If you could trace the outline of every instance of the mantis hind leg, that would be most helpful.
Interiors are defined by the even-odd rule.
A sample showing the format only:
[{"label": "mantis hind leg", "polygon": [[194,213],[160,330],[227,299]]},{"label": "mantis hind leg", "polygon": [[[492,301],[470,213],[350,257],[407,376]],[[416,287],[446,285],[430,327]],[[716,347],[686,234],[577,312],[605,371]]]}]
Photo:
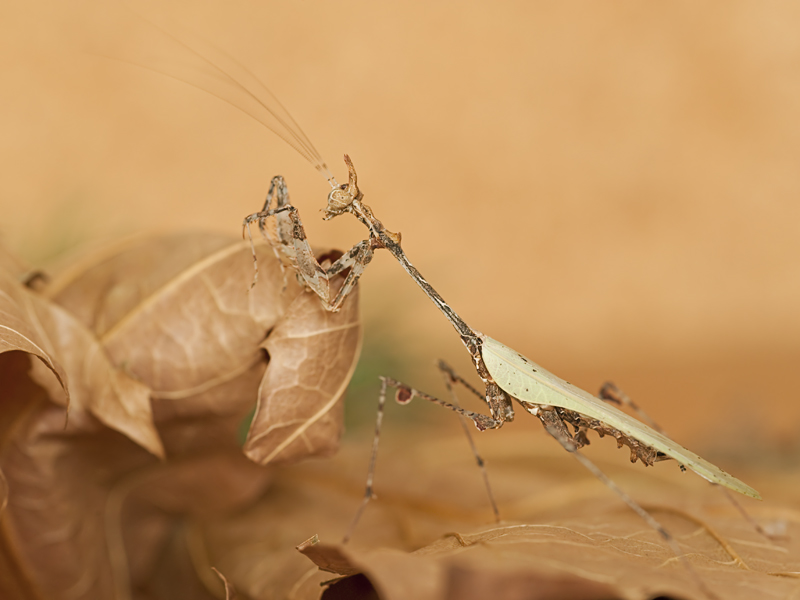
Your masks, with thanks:
[{"label": "mantis hind leg", "polygon": [[604,484],[615,493],[640,517],[661,536],[684,566],[694,580],[697,586],[711,598],[718,598],[708,588],[682,552],[675,539],[656,519],[626,493],[610,478],[591,461],[579,451],[580,443],[570,435],[567,426],[558,414],[556,410],[541,408],[536,414],[549,434],[554,438],[588,470]]},{"label": "mantis hind leg", "polygon": [[626,406],[635,413],[645,422],[658,432],[664,433],[663,429],[640,407],[632,401],[626,393],[611,381],[606,381],[600,389],[598,396],[601,400],[620,406]]}]

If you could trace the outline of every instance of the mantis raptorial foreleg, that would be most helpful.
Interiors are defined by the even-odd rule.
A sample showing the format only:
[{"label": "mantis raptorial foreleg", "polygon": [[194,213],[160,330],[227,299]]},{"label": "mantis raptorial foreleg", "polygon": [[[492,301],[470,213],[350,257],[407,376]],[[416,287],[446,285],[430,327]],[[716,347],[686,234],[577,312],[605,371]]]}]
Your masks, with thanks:
[{"label": "mantis raptorial foreleg", "polygon": [[[373,238],[361,241],[326,268],[320,264],[307,240],[298,210],[290,202],[287,186],[282,176],[274,176],[262,211],[247,216],[243,222],[243,230],[249,237],[253,254],[255,275],[251,287],[256,284],[258,276],[258,265],[250,227],[253,222],[257,223],[261,234],[270,244],[283,269],[288,266],[295,272],[298,282],[318,295],[325,309],[333,312],[338,311],[344,301],[351,292],[373,255],[375,246]],[[346,269],[350,270],[343,285],[331,301],[330,279]],[[275,239],[270,235],[267,223],[272,216],[275,220]],[[275,199],[275,208],[271,208]]]}]

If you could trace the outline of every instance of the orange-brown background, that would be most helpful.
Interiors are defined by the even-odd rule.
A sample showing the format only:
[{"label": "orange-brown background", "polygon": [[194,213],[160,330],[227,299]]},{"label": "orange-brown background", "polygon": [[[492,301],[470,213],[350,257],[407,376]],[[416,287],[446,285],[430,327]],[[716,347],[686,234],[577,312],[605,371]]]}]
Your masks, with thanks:
[{"label": "orange-brown background", "polygon": [[[352,2],[130,2],[135,11],[173,31],[183,27],[229,52],[261,77],[292,111],[340,179],[344,151],[354,158],[368,202],[390,230],[400,230],[410,258],[469,323],[591,390],[611,376],[683,441],[736,453],[793,449],[800,418],[800,116],[800,8],[795,2],[421,2]],[[184,84],[101,54],[163,69],[169,63],[191,77],[208,69],[119,3],[32,3],[4,5],[0,22],[0,229],[5,242],[36,263],[75,245],[153,229],[201,228],[238,234],[242,216],[259,209],[271,175],[284,174],[314,243],[346,248],[364,235],[354,219],[323,223],[318,217],[328,186],[298,155],[239,111]],[[442,356],[466,372],[470,366],[453,331],[387,254],[375,259],[361,285],[370,361],[379,353],[403,362],[391,374],[432,389],[438,382],[429,365]]]}]

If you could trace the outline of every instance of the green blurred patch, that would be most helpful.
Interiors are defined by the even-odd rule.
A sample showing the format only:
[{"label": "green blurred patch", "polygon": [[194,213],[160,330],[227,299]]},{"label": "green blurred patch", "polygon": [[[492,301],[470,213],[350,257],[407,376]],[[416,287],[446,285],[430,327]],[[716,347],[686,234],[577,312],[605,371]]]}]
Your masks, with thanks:
[{"label": "green blurred patch", "polygon": [[243,447],[245,442],[256,411],[256,404],[254,403],[253,407],[240,423],[238,428],[236,437],[239,446]]},{"label": "green blurred patch", "polygon": [[[429,389],[432,375],[435,381],[436,371],[434,366],[415,359],[414,355],[400,345],[392,335],[382,330],[379,324],[368,324],[365,328],[361,357],[348,387],[345,398],[345,437],[370,436],[376,421],[380,384],[379,377],[383,375],[407,382],[413,386],[422,386],[422,390],[435,394],[443,394],[445,389]],[[418,399],[405,406],[398,406],[393,399],[395,390],[391,389],[387,392],[384,426],[387,430],[400,429],[415,429],[438,426],[444,418],[457,426],[456,417],[440,407]],[[242,421],[237,432],[237,439],[240,446],[244,444],[255,413],[255,406]]]},{"label": "green blurred patch", "polygon": [[[444,386],[432,387],[438,379],[435,366],[427,360],[420,360],[419,356],[409,349],[379,323],[365,323],[362,351],[360,359],[347,391],[345,405],[345,437],[358,436],[372,431],[376,420],[380,388],[379,376],[388,376],[435,395],[445,394]],[[417,398],[407,405],[400,406],[394,401],[395,389],[388,389],[387,394],[384,424],[385,428],[412,429],[436,426],[445,418],[452,416],[442,408]],[[453,423],[457,424],[456,418],[452,418]]]},{"label": "green blurred patch", "polygon": [[[443,385],[437,385],[439,381],[435,365],[427,360],[421,360],[378,323],[365,324],[361,357],[345,394],[345,438],[371,436],[376,420],[380,387],[380,375],[388,376],[407,383],[424,391],[441,397],[446,393]],[[440,427],[443,421],[452,423],[451,427],[458,427],[457,417],[446,410],[418,398],[407,405],[401,406],[394,401],[395,389],[388,389],[383,427],[387,430],[419,429],[429,427]],[[240,446],[244,444],[255,413],[255,406],[241,422],[237,432],[237,439]]]}]

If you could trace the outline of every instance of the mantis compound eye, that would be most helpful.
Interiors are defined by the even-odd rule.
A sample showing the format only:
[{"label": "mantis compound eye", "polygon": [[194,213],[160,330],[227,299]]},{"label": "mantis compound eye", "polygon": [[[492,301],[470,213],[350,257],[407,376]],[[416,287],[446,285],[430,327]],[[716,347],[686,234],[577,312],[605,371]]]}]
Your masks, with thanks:
[{"label": "mantis compound eye", "polygon": [[328,201],[327,206],[324,210],[324,220],[328,220],[349,210],[356,199],[361,197],[357,184],[357,178],[355,170],[351,160],[346,155],[345,160],[348,167],[349,175],[349,179],[347,183],[343,183],[332,189],[328,195]]}]

